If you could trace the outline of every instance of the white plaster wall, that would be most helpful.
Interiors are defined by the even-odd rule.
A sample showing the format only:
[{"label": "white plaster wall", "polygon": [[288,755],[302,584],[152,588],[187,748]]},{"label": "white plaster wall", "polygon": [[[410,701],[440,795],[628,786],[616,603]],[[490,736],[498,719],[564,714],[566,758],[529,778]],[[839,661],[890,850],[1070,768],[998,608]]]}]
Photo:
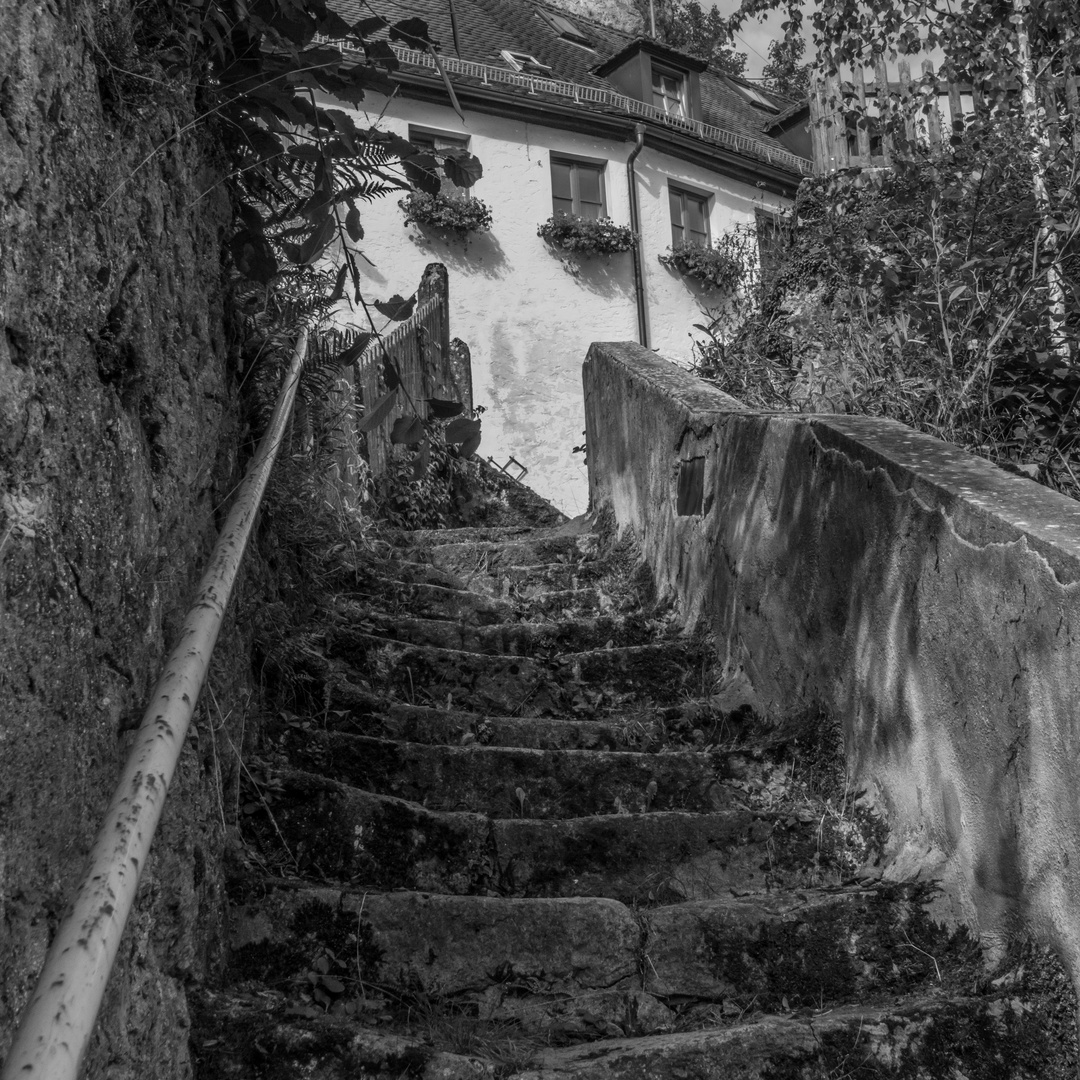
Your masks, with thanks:
[{"label": "white plaster wall", "polygon": [[[470,136],[470,149],[483,163],[484,176],[471,191],[492,207],[494,222],[490,232],[466,242],[406,226],[395,198],[380,199],[365,210],[362,250],[375,266],[360,262],[367,296],[378,298],[414,292],[425,264],[438,260],[448,267],[451,308],[451,335],[465,340],[471,349],[475,403],[485,407],[482,453],[502,465],[511,455],[530,470],[524,481],[572,517],[588,507],[588,483],[584,460],[571,449],[583,442],[584,414],[580,368],[591,341],[638,339],[631,253],[583,261],[576,277],[535,233],[552,212],[549,161],[552,152],[606,159],[605,189],[609,216],[618,223],[630,224],[626,161],[635,143],[595,138],[506,118],[467,113],[464,125],[451,109],[408,100],[393,101],[379,120],[385,101],[375,101],[361,120],[407,136],[409,123]],[[711,227],[714,238],[737,221],[753,220],[755,205],[775,206],[779,201],[751,187],[652,151],[647,145],[637,162],[650,345],[684,361],[690,357],[690,327],[700,319],[700,290],[656,262],[671,242],[666,178],[712,194]]]}]

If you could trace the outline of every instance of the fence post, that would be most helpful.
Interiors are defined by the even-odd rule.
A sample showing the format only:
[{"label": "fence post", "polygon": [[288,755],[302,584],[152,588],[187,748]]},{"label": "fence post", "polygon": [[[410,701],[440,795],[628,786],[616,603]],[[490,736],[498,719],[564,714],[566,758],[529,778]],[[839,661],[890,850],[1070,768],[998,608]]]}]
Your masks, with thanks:
[{"label": "fence post", "polygon": [[864,168],[872,166],[870,127],[870,119],[867,114],[865,81],[863,69],[859,67],[853,67],[853,76],[860,114],[856,129],[857,146],[859,165]]},{"label": "fence post", "polygon": [[1073,146],[1076,151],[1080,153],[1080,92],[1078,92],[1078,77],[1070,74],[1065,81],[1065,90],[1071,125]]},{"label": "fence post", "polygon": [[894,146],[893,137],[890,130],[890,123],[893,113],[893,104],[890,92],[887,69],[884,57],[879,56],[875,60],[874,67],[877,92],[878,116],[879,129],[881,133],[881,148],[885,166],[891,166],[894,154]]},{"label": "fence post", "polygon": [[839,72],[827,77],[825,83],[825,97],[828,120],[827,132],[830,144],[830,157],[832,169],[844,169],[850,167],[850,162],[845,111]]}]

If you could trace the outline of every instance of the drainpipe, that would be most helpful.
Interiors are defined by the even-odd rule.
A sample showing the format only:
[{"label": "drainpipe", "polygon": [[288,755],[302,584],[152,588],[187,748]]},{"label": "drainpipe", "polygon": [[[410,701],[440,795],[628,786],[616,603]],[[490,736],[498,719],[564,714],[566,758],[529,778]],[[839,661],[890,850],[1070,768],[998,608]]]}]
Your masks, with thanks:
[{"label": "drainpipe", "polygon": [[632,257],[638,322],[639,342],[643,347],[648,348],[646,300],[643,282],[640,223],[640,214],[637,190],[637,178],[635,170],[635,161],[644,147],[646,127],[643,123],[636,123],[634,129],[636,145],[628,157],[627,166],[631,228],[638,239],[632,249]]}]

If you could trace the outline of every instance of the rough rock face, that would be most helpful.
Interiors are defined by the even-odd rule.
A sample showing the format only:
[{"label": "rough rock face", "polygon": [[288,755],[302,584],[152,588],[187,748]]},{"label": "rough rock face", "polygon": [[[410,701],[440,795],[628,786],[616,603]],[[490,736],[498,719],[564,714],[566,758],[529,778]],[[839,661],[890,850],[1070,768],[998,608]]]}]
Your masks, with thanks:
[{"label": "rough rock face", "polygon": [[571,15],[575,14],[592,19],[603,24],[630,32],[642,32],[641,19],[630,0],[558,0],[557,6]]},{"label": "rough rock face", "polygon": [[[116,771],[215,532],[215,515],[234,478],[237,439],[232,378],[227,370],[220,241],[228,211],[217,165],[198,131],[176,138],[194,114],[185,89],[120,74],[153,60],[138,54],[127,3],[0,1],[0,780],[0,1059],[115,781]],[[176,1077],[189,1075],[183,981],[202,974],[215,947],[221,822],[213,742],[204,711],[181,764],[84,1075]],[[236,724],[246,656],[234,631],[225,630],[215,663],[216,706]],[[219,728],[218,751],[228,747]]]}]

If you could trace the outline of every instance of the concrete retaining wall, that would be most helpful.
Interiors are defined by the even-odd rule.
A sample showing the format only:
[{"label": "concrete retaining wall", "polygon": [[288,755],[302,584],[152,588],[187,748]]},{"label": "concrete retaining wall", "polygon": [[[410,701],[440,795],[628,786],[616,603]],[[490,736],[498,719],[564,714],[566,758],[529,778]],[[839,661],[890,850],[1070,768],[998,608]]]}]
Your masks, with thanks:
[{"label": "concrete retaining wall", "polygon": [[843,723],[853,783],[866,788],[888,811],[893,840],[892,876],[929,875],[943,879],[951,915],[976,926],[991,947],[1025,926],[1057,947],[1074,977],[1080,973],[1080,584],[1080,504],[895,422],[853,417],[756,413],[633,343],[594,343],[584,367],[590,490],[594,511],[609,506],[620,526],[638,533],[661,585],[679,596],[689,621],[711,624],[722,653],[746,671],[767,706],[783,710],[821,704]]}]

